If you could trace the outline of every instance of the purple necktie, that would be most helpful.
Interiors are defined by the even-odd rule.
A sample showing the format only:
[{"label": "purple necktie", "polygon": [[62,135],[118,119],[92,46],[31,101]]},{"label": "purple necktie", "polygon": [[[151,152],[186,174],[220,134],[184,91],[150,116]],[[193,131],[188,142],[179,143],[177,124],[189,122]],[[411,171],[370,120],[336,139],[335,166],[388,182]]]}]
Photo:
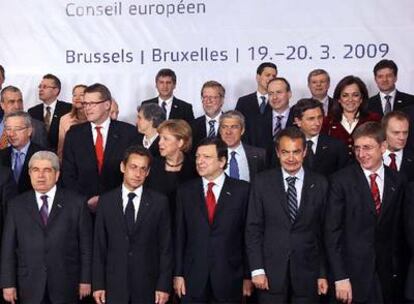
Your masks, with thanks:
[{"label": "purple necktie", "polygon": [[43,203],[40,209],[40,214],[42,221],[45,227],[46,225],[47,227],[48,215],[48,197],[47,195],[43,195],[40,197]]}]

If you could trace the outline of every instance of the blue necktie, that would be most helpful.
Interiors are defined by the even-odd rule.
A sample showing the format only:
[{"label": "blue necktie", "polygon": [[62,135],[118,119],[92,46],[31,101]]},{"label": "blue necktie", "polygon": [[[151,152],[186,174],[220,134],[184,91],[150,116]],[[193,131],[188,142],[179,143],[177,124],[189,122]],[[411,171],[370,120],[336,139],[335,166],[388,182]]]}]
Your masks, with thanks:
[{"label": "blue necktie", "polygon": [[21,159],[21,156],[24,154],[20,152],[15,152],[15,156],[14,165],[13,174],[16,182],[18,183],[21,172],[22,171],[23,163]]},{"label": "blue necktie", "polygon": [[288,184],[287,196],[288,204],[288,211],[291,222],[294,223],[297,213],[298,206],[297,201],[297,193],[295,185],[296,177],[290,176],[286,178],[286,180]]},{"label": "blue necktie", "polygon": [[215,129],[215,124],[216,120],[211,120],[207,123],[209,123],[209,127],[208,138],[211,138],[216,136]]},{"label": "blue necktie", "polygon": [[237,151],[232,151],[231,154],[230,163],[230,167],[229,169],[230,173],[230,177],[237,179],[241,178],[240,177],[239,173],[239,169],[236,157],[235,158],[236,152]]},{"label": "blue necktie", "polygon": [[263,101],[260,103],[259,110],[260,108],[260,113],[263,114],[264,114],[266,106],[266,97],[264,96],[260,96],[260,99]]}]

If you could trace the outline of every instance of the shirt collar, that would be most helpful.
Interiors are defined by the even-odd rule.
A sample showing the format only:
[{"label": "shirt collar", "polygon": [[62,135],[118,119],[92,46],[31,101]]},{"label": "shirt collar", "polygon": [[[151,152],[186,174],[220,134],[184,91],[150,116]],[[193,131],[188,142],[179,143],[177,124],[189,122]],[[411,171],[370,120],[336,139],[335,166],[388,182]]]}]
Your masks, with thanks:
[{"label": "shirt collar", "polygon": [[376,173],[378,178],[379,177],[382,180],[384,180],[384,166],[383,164],[374,172],[373,172],[369,170],[364,169],[361,165],[361,167],[367,179],[369,179],[371,174]]},{"label": "shirt collar", "polygon": [[379,93],[382,100],[385,100],[385,96],[391,96],[391,100],[393,100],[396,94],[396,89],[393,90],[393,91],[387,94],[384,93],[380,91],[380,93]]},{"label": "shirt collar", "polygon": [[218,123],[221,115],[222,115],[222,114],[221,110],[214,118],[210,118],[207,114],[206,116],[205,114],[206,120],[207,123],[212,120],[216,120],[214,121]]},{"label": "shirt collar", "polygon": [[387,149],[386,150],[383,155],[383,157],[384,159],[390,155],[390,153],[394,153],[395,154],[397,158],[402,158],[403,154],[403,149],[402,149],[398,151],[393,151],[393,152]]},{"label": "shirt collar", "polygon": [[57,103],[57,99],[56,98],[53,102],[48,105],[49,104],[43,103],[44,105],[44,109],[46,112],[46,107],[49,106],[51,110],[51,112],[53,112],[55,108]]},{"label": "shirt collar", "polygon": [[29,148],[31,142],[29,139],[28,143],[20,150],[15,149],[17,148],[12,147],[13,154],[14,153],[15,153],[19,152],[25,154],[23,155],[27,155],[27,152]]},{"label": "shirt collar", "polygon": [[260,102],[262,101],[261,98],[263,95],[266,99],[267,102],[268,98],[268,94],[262,94],[258,91],[256,91],[257,98]]},{"label": "shirt collar", "polygon": [[207,180],[206,178],[202,177],[202,180],[204,188],[206,188],[208,184],[208,183],[212,182],[216,185],[222,187],[224,183],[225,179],[225,175],[223,171],[217,178],[211,181]]},{"label": "shirt collar", "polygon": [[292,175],[287,172],[286,172],[284,168],[281,168],[284,181],[287,177],[289,177],[293,176],[297,178],[298,179],[303,181],[304,177],[304,171],[303,167],[301,167],[298,172],[294,175]]},{"label": "shirt collar", "polygon": [[163,101],[164,103],[165,101],[166,105],[170,105],[171,104],[173,100],[173,96],[171,96],[171,97],[165,100],[164,100],[160,97],[158,97],[158,102],[159,106],[163,107],[162,106]]},{"label": "shirt collar", "polygon": [[128,194],[132,192],[136,194],[137,197],[141,197],[142,195],[143,190],[143,186],[142,185],[134,190],[132,191],[131,191],[128,189],[127,188],[123,182],[122,187],[122,196],[124,200],[127,200],[128,198]]},{"label": "shirt collar", "polygon": [[234,148],[232,148],[228,147],[228,152],[229,154],[233,151],[237,152],[235,153],[239,155],[242,153],[243,149],[241,142],[240,142],[238,146]]},{"label": "shirt collar", "polygon": [[45,193],[41,193],[37,191],[35,191],[35,193],[37,201],[41,201],[41,196],[45,195],[49,198],[48,202],[49,206],[51,205],[56,194],[57,188],[55,184],[49,191]]},{"label": "shirt collar", "polygon": [[109,129],[109,127],[111,120],[109,116],[107,118],[102,124],[98,125],[92,122],[91,121],[91,125],[92,129],[96,129],[94,128],[98,126],[101,127],[102,127],[103,130],[100,131],[107,130]]},{"label": "shirt collar", "polygon": [[274,118],[278,116],[283,116],[283,118],[287,118],[289,114],[290,108],[289,106],[286,110],[281,113],[279,113],[274,110],[272,110],[273,115],[273,119]]}]

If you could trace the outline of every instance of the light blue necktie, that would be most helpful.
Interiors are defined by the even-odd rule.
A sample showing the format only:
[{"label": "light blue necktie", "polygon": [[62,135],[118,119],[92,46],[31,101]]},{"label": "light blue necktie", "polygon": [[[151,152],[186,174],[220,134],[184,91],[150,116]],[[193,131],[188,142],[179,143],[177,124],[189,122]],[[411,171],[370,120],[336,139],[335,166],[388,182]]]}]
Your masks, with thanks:
[{"label": "light blue necktie", "polygon": [[16,182],[20,181],[19,180],[20,175],[22,170],[23,164],[22,159],[21,161],[21,156],[24,155],[22,152],[15,152],[15,156],[14,165],[13,174]]}]

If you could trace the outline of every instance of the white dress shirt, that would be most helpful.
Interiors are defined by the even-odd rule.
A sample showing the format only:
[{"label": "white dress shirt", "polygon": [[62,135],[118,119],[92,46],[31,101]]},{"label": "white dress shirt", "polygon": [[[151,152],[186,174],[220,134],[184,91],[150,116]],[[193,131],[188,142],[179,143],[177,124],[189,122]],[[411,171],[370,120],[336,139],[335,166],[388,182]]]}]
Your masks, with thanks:
[{"label": "white dress shirt", "polygon": [[171,97],[165,100],[164,100],[159,97],[158,98],[158,105],[163,109],[162,104],[164,101],[166,104],[165,108],[166,110],[166,119],[169,119],[170,114],[172,106],[173,98],[173,96],[171,96]]},{"label": "white dress shirt", "polygon": [[354,119],[352,123],[351,122],[350,124],[345,116],[346,115],[342,115],[341,125],[342,125],[349,134],[351,134],[355,128],[359,120],[359,118],[357,117]]},{"label": "white dress shirt", "polygon": [[133,200],[134,210],[134,220],[136,221],[139,208],[141,201],[143,189],[142,185],[133,191],[128,190],[124,184],[122,184],[122,203],[124,215],[126,209],[129,198],[128,199],[128,194],[132,192],[136,194],[136,195]]},{"label": "white dress shirt", "polygon": [[49,190],[49,191],[45,193],[42,193],[35,191],[36,201],[38,206],[39,212],[43,204],[43,199],[42,201],[41,196],[45,195],[47,196],[48,208],[48,214],[50,214],[56,193],[57,189],[56,185]]},{"label": "white dress shirt", "polygon": [[312,149],[313,153],[316,154],[316,151],[318,142],[319,134],[315,136],[310,138],[306,138],[306,141],[311,141],[313,142]]},{"label": "white dress shirt", "polygon": [[235,151],[236,152],[235,157],[238,165],[239,173],[239,178],[240,180],[244,180],[248,182],[250,182],[250,177],[248,163],[247,157],[244,149],[242,144],[240,142],[237,147],[233,148],[228,147],[228,161],[227,166],[225,172],[229,177],[230,175],[230,166],[231,152]]},{"label": "white dress shirt", "polygon": [[266,105],[268,102],[268,94],[261,94],[261,93],[257,91],[256,93],[257,97],[257,99],[259,107],[259,109],[262,102],[262,98],[261,98],[262,96],[265,97]]},{"label": "white dress shirt", "polygon": [[110,123],[110,118],[108,115],[108,117],[101,125],[97,125],[91,122],[91,126],[93,138],[93,141],[94,145],[95,145],[97,137],[97,130],[94,128],[98,126],[101,127],[100,131],[102,135],[103,139],[103,149],[105,150],[107,139]]},{"label": "white dress shirt", "polygon": [[154,136],[148,139],[146,136],[147,135],[144,135],[142,144],[143,144],[144,147],[148,149],[152,144],[158,137],[158,133],[157,132]]}]

